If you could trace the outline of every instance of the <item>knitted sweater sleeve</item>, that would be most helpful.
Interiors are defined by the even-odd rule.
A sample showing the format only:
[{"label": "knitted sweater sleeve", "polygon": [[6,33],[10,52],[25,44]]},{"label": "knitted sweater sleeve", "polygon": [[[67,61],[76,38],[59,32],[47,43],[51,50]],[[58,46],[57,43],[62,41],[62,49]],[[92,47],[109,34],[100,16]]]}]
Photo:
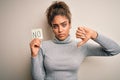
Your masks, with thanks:
[{"label": "knitted sweater sleeve", "polygon": [[43,56],[42,49],[40,49],[38,55],[36,57],[32,57],[31,61],[32,63],[32,76],[33,80],[44,80],[45,74],[43,62]]},{"label": "knitted sweater sleeve", "polygon": [[115,42],[109,38],[104,36],[103,35],[98,33],[98,36],[97,37],[94,41],[100,45],[97,46],[92,44],[88,45],[88,56],[110,56],[115,55],[119,53],[120,53],[120,46]]}]

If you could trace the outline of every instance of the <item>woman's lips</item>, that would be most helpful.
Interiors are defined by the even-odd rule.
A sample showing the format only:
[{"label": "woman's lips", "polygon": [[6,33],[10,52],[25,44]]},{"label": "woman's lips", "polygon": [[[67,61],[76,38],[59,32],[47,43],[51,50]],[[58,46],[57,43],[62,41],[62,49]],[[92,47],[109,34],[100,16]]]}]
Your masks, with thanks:
[{"label": "woman's lips", "polygon": [[64,37],[66,35],[62,34],[57,35],[60,37]]}]

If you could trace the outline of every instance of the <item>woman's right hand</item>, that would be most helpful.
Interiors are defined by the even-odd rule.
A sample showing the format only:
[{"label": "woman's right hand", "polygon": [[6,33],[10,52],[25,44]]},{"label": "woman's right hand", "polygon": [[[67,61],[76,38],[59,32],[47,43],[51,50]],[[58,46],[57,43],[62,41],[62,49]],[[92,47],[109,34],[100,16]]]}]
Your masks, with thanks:
[{"label": "woman's right hand", "polygon": [[32,57],[36,57],[38,54],[38,50],[39,52],[41,42],[40,39],[37,38],[33,39],[30,43],[31,55]]}]

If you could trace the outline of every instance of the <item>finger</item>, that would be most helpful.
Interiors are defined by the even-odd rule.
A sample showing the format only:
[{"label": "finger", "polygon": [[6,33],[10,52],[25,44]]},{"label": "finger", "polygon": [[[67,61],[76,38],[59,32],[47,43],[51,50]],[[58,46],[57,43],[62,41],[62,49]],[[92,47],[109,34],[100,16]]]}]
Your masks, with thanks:
[{"label": "finger", "polygon": [[86,32],[84,28],[83,27],[79,27],[81,28],[78,28],[76,32],[79,33],[86,34]]},{"label": "finger", "polygon": [[82,36],[84,34],[80,33],[76,33],[76,36]]},{"label": "finger", "polygon": [[77,47],[79,47],[85,44],[89,39],[84,39],[86,40],[83,40],[77,44]]},{"label": "finger", "polygon": [[77,28],[80,30],[83,30],[83,27],[81,26]]},{"label": "finger", "polygon": [[30,44],[30,47],[39,47],[41,42],[40,39],[36,38],[32,40]]},{"label": "finger", "polygon": [[80,35],[86,35],[86,33],[82,31],[77,30],[76,35],[82,36]]},{"label": "finger", "polygon": [[40,44],[39,43],[35,43],[31,45],[33,46],[29,47],[32,49],[36,48],[40,48]]},{"label": "finger", "polygon": [[76,33],[76,38],[82,38],[80,39],[85,38],[86,38],[86,34],[80,33]]},{"label": "finger", "polygon": [[36,42],[34,42],[34,47],[40,47],[40,40],[36,40]]},{"label": "finger", "polygon": [[81,34],[86,34],[86,32],[85,31],[77,30],[76,33]]},{"label": "finger", "polygon": [[85,29],[84,28],[86,27],[78,27],[78,30],[84,31]]},{"label": "finger", "polygon": [[81,38],[81,39],[86,37],[86,35],[84,34],[80,34],[76,33],[76,38]]},{"label": "finger", "polygon": [[39,43],[35,43],[34,42],[33,47],[40,47],[40,44]]},{"label": "finger", "polygon": [[85,39],[87,37],[83,35],[81,36],[76,36],[76,38]]}]

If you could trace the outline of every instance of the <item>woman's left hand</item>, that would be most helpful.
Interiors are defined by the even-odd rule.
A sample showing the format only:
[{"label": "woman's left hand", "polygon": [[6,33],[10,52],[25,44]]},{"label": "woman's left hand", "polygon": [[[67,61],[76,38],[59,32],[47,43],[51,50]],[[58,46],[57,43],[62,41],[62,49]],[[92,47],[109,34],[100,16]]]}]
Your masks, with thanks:
[{"label": "woman's left hand", "polygon": [[97,35],[97,32],[89,28],[85,27],[78,27],[77,31],[76,32],[76,38],[80,38],[82,41],[79,42],[77,46],[79,47],[80,46],[84,44],[90,39],[96,39]]}]

